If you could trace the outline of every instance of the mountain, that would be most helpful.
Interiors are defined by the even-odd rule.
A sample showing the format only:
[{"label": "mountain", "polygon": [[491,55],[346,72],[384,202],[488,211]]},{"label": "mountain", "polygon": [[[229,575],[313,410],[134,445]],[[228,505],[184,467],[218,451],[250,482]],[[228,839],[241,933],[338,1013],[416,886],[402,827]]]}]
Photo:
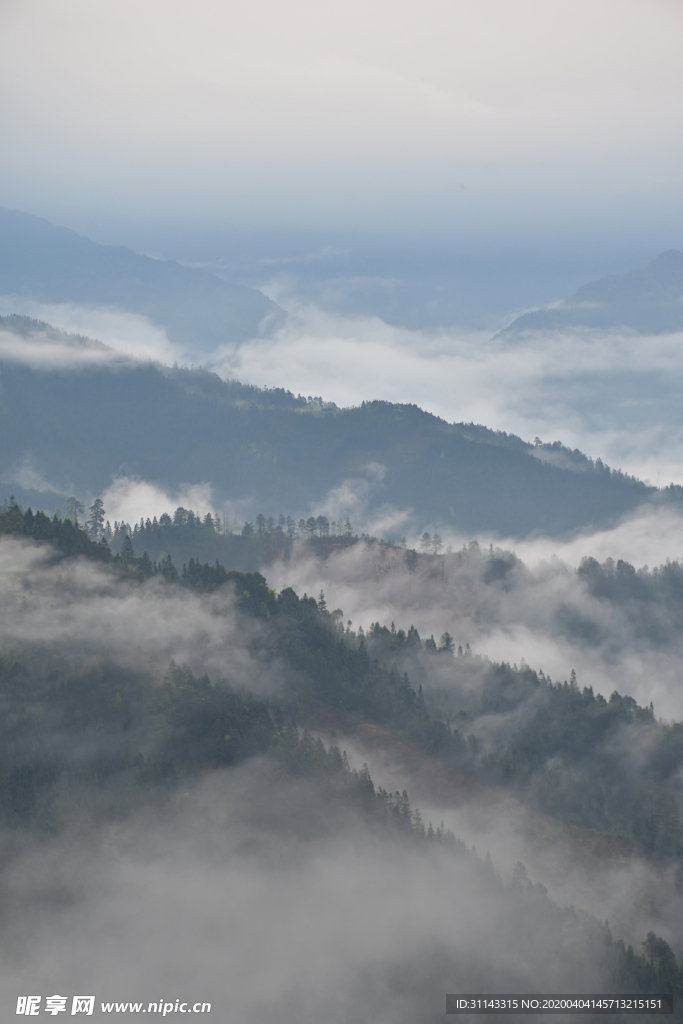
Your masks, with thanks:
[{"label": "mountain", "polygon": [[171,340],[189,353],[201,353],[215,349],[220,344],[245,340],[273,327],[285,318],[284,311],[255,289],[226,283],[208,271],[188,268],[169,260],[158,260],[137,253],[126,247],[100,245],[68,229],[22,212],[0,208],[0,295],[28,298],[47,303],[70,303],[104,305],[148,317],[154,324],[164,329]]},{"label": "mountain", "polygon": [[523,314],[501,333],[506,336],[529,331],[553,331],[583,327],[604,329],[625,328],[642,333],[665,333],[683,330],[683,252],[670,250],[661,254],[644,268],[606,277],[582,286],[571,297],[555,306]]},{"label": "mountain", "polygon": [[[0,481],[21,480],[22,468],[58,489],[87,498],[103,492],[117,475],[153,481],[167,488],[210,482],[216,503],[240,501],[244,516],[322,512],[335,517],[351,513],[357,526],[374,521],[380,513],[400,531],[441,525],[521,537],[537,530],[553,535],[617,518],[657,494],[656,490],[560,444],[534,446],[515,436],[471,424],[450,423],[415,406],[376,401],[345,410],[278,389],[264,389],[224,380],[206,370],[171,368],[127,360],[111,352],[111,363],[101,362],[107,349],[34,325],[34,339],[24,318],[13,317],[0,320],[0,336],[18,345],[20,356],[6,347],[0,349],[1,396],[0,409]],[[64,363],[47,364],[44,354],[50,343],[74,361],[70,372]],[[25,365],[35,343],[42,363]],[[59,337],[72,339],[60,348]]]},{"label": "mountain", "polygon": [[[342,610],[328,611],[324,600],[271,589],[261,573],[225,572],[217,586],[144,558],[118,557],[72,524],[12,508],[0,509],[1,591],[4,643],[0,658],[0,835],[3,841],[0,881],[7,895],[0,925],[0,944],[13,951],[12,974],[0,992],[4,1005],[24,1006],[15,990],[51,991],[49,952],[59,937],[64,972],[91,969],[87,950],[106,927],[106,971],[127,983],[130,960],[141,961],[158,920],[168,932],[181,919],[189,942],[161,945],[162,966],[145,960],[133,991],[148,1003],[101,1003],[104,1012],[132,1006],[134,1015],[175,1010],[139,979],[170,968],[188,989],[197,969],[188,944],[209,964],[193,1010],[228,1005],[236,1022],[381,1020],[391,1024],[442,1021],[445,992],[530,992],[536,987],[555,992],[631,993],[668,993],[679,1020],[683,978],[674,950],[681,947],[681,723],[666,723],[628,696],[580,690],[574,673],[564,684],[533,670],[455,650],[451,635],[423,640],[415,628],[344,626]],[[263,961],[277,966],[283,982],[262,989],[244,969],[275,931]],[[617,889],[622,931],[635,947],[616,937],[605,919],[611,888]],[[436,706],[446,681],[457,714],[447,718]],[[389,786],[377,786],[361,758],[368,750]],[[410,800],[419,781],[430,805],[425,820]],[[450,561],[495,561],[497,555],[471,550]],[[466,834],[458,839],[436,815],[442,814]],[[511,863],[510,849],[536,861]],[[403,589],[410,575],[401,551]]]}]

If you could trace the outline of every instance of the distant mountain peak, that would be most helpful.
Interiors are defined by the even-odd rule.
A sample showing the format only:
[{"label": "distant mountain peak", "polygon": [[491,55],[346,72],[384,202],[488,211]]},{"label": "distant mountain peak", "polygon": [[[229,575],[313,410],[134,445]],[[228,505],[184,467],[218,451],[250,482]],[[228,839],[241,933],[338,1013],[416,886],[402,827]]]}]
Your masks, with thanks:
[{"label": "distant mountain peak", "polygon": [[25,213],[0,207],[0,295],[30,298],[39,303],[68,303],[109,306],[146,317],[166,332],[168,338],[189,354],[207,355],[222,344],[243,341],[267,332],[286,320],[285,312],[258,290],[226,282],[207,270],[185,267],[175,261],[155,259],[122,246],[101,245],[73,231]]},{"label": "distant mountain peak", "polygon": [[622,274],[612,275],[581,286],[572,296],[555,306],[523,314],[517,318],[502,332],[501,336],[513,336],[532,331],[565,331],[577,328],[592,328],[610,330],[621,328],[645,334],[656,334],[683,331],[683,252],[671,249],[660,254],[643,268],[638,268]]},{"label": "distant mountain peak", "polygon": [[662,266],[663,267],[675,266],[683,272],[683,252],[675,249],[669,249],[662,253],[654,259],[647,265],[647,269],[650,269]]}]

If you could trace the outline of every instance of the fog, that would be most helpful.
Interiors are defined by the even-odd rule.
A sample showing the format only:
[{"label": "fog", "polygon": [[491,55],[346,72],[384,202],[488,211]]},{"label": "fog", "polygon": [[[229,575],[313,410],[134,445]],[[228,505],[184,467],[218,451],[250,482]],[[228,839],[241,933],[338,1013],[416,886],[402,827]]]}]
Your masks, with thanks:
[{"label": "fog", "polygon": [[[446,991],[509,985],[524,991],[542,979],[550,989],[573,979],[571,945],[561,950],[543,907],[524,915],[514,894],[499,891],[469,863],[439,850],[428,852],[370,833],[352,814],[329,815],[314,787],[273,781],[265,768],[253,764],[227,775],[216,775],[170,803],[163,816],[144,814],[88,835],[71,832],[29,851],[5,868],[3,881],[14,897],[0,934],[7,956],[0,998],[10,1013],[19,991],[94,992],[99,999],[211,1001],[212,1017],[241,1023],[267,1020],[344,1022],[363,1017],[399,1024],[442,1016]],[[311,837],[304,841],[295,832],[314,823]]]},{"label": "fog", "polygon": [[159,485],[146,481],[125,477],[115,477],[111,484],[101,496],[110,522],[121,521],[136,523],[142,518],[158,517],[180,506],[189,509],[199,508],[207,510],[214,506],[211,484],[181,485],[172,492],[165,490]]},{"label": "fog", "polygon": [[602,920],[609,920],[615,934],[638,946],[644,931],[654,930],[665,934],[675,945],[683,941],[680,925],[683,902],[674,885],[673,870],[621,847],[607,853],[596,836],[574,833],[550,817],[530,809],[512,795],[475,786],[427,757],[420,758],[414,749],[386,737],[382,743],[369,729],[359,728],[355,734],[342,737],[352,765],[359,767],[366,762],[377,786],[407,788],[426,821],[445,821],[455,834],[482,853],[492,851],[498,871],[508,876],[518,861],[524,863],[533,879],[547,887],[551,898],[563,906],[571,904],[588,910]]},{"label": "fog", "polygon": [[[425,823],[442,821],[467,843],[492,856],[494,868],[445,846],[425,846],[374,825],[352,806],[331,799],[319,781],[289,776],[269,758],[252,758],[237,767],[150,788],[140,807],[125,804],[106,819],[111,797],[84,778],[60,789],[58,827],[42,833],[5,828],[1,834],[0,886],[6,895],[0,935],[6,965],[0,985],[0,999],[11,1013],[21,992],[96,994],[98,1001],[209,1001],[214,1013],[247,1024],[264,1020],[345,1022],[364,1016],[394,1024],[441,1017],[445,992],[591,989],[600,985],[598,960],[587,960],[583,942],[602,940],[599,921],[609,917],[614,934],[638,945],[649,929],[680,942],[681,899],[673,890],[673,866],[662,867],[625,845],[609,857],[555,820],[524,807],[514,798],[469,782],[384,730],[360,723],[355,733],[336,737],[357,770],[367,761],[376,783],[392,792],[407,788]],[[267,624],[240,614],[229,587],[204,596],[154,579],[138,584],[89,561],[55,561],[50,549],[4,536],[0,545],[0,611],[4,666],[23,651],[58,654],[72,665],[107,661],[142,675],[151,690],[160,687],[171,660],[276,701],[298,678],[285,661],[261,655],[258,642]],[[507,581],[485,582],[482,561],[486,554],[473,549],[460,559],[423,557],[415,574],[404,572],[403,551],[358,545],[321,563],[299,542],[288,565],[274,564],[265,569],[270,586],[324,587],[330,608],[340,603],[354,620],[415,621],[424,632],[450,628],[458,640],[473,642],[475,654],[505,637],[521,643],[528,661],[535,662],[543,643],[558,656],[574,651],[572,635],[562,635],[557,609],[569,603],[601,622],[603,634],[593,649],[595,689],[603,689],[631,658],[626,617],[606,614],[565,564],[514,566]],[[558,912],[531,882],[545,885],[552,900],[589,909],[599,920],[572,911],[558,931]],[[442,659],[424,690],[448,688],[452,671]],[[509,884],[517,860],[527,865],[532,880]],[[643,661],[656,702],[658,679],[648,650]],[[622,645],[620,666],[609,666],[613,646]]]},{"label": "fog", "polygon": [[[307,544],[299,543],[287,562],[274,562],[263,569],[273,587],[293,586],[299,593],[317,594],[323,589],[329,608],[342,608],[345,618],[367,630],[373,622],[396,623],[396,629],[415,625],[424,639],[432,633],[437,640],[447,630],[459,646],[470,644],[476,654],[515,664],[526,663],[562,681],[575,669],[581,686],[589,686],[608,698],[615,689],[646,704],[653,700],[657,715],[678,720],[683,716],[683,691],[680,685],[680,609],[667,594],[648,601],[626,600],[614,602],[594,595],[575,571],[581,556],[628,559],[628,534],[658,528],[656,512],[614,531],[621,543],[612,545],[610,533],[586,536],[553,550],[549,540],[528,541],[519,547],[517,560],[512,544],[507,553],[498,546],[491,554],[486,545],[439,555],[421,555],[415,573],[408,572],[403,549],[361,543],[325,558],[316,557]],[[441,666],[438,685],[449,687]],[[680,519],[675,519],[677,539],[680,535]],[[658,553],[667,550],[663,536]],[[490,558],[501,560],[491,570]],[[654,555],[657,545],[652,544],[649,553]]]},{"label": "fog", "polygon": [[[392,1024],[441,1017],[446,991],[589,988],[600,983],[580,957],[585,937],[601,927],[581,914],[587,909],[637,950],[651,930],[679,949],[683,908],[673,861],[662,862],[618,836],[608,848],[605,838],[533,809],[533,776],[526,794],[487,789],[372,722],[344,723],[335,737],[321,726],[324,743],[338,742],[357,771],[367,762],[377,787],[407,792],[425,822],[441,822],[492,862],[506,884],[521,860],[532,878],[522,890],[496,886],[478,862],[438,846],[423,849],[372,827],[353,806],[332,806],[318,781],[289,777],[268,758],[252,758],[237,767],[149,787],[139,806],[124,785],[99,788],[85,778],[60,787],[51,832],[5,827],[0,834],[0,886],[7,897],[0,938],[7,965],[0,992],[10,1014],[21,992],[95,993],[99,1001],[205,1001],[237,1022],[329,1020],[341,1024],[365,1016]],[[584,556],[657,566],[683,555],[683,515],[660,501],[606,528],[561,539],[470,536],[424,523],[429,533],[442,532],[443,554],[420,554],[415,572],[409,572],[403,549],[362,542],[324,558],[298,540],[286,560],[261,566],[270,587],[324,596],[357,629],[376,622],[439,637],[446,631],[474,652],[470,660],[421,657],[407,667],[432,712],[453,721],[462,707],[474,707],[490,659],[538,668],[560,681],[576,670],[579,687],[631,695],[667,720],[683,718],[680,666],[683,619],[679,600],[656,588],[649,599],[607,599],[575,573]],[[344,405],[375,397],[417,402],[450,420],[473,420],[549,441],[561,415],[567,417],[561,440],[628,469],[679,478],[677,336],[648,339],[615,335],[504,340],[483,333],[402,331],[377,320],[333,316],[308,307],[293,307],[295,320],[272,340],[257,339],[216,355],[221,375],[318,394]],[[268,625],[240,613],[230,587],[206,595],[169,585],[158,576],[144,583],[128,581],[92,562],[55,560],[49,549],[3,536],[0,545],[0,609],[3,664],[46,656],[81,672],[106,665],[140,676],[152,694],[162,689],[172,663],[272,702],[291,701],[303,674],[263,645]],[[27,339],[4,333],[2,357],[67,372],[91,365],[128,365],[132,354],[118,341],[132,325],[113,316],[107,346],[40,329]],[[370,462],[360,476],[340,481],[312,513],[351,516],[355,528],[398,539],[408,528],[410,509],[373,508],[386,468]],[[133,522],[182,506],[213,512],[212,482],[166,489],[151,481],[119,476],[102,494],[108,518]],[[471,714],[466,731],[483,743],[503,742],[533,709],[531,700],[510,712]],[[95,749],[105,754],[116,745],[89,727],[69,742],[56,725],[46,747],[80,763]],[[617,736],[608,752],[632,773],[648,758],[647,736],[637,746]],[[534,882],[546,887],[549,899],[579,908],[559,943],[553,910]],[[87,310],[72,310],[58,323],[97,334]],[[642,382],[649,372],[663,398],[657,407]],[[28,463],[21,468],[26,485],[45,485]],[[220,510],[239,520],[244,508],[235,500]],[[146,755],[156,738],[133,736]],[[408,534],[407,545],[420,548],[420,537]],[[613,362],[623,370],[615,384]]]},{"label": "fog", "polygon": [[[540,333],[513,338],[454,328],[431,332],[391,326],[377,317],[341,316],[310,306],[298,306],[293,299],[291,321],[272,336],[220,348],[208,356],[207,364],[221,376],[260,386],[281,387],[347,406],[374,399],[413,403],[451,422],[475,422],[531,440],[538,436],[545,442],[559,441],[658,486],[683,482],[683,421],[680,414],[683,382],[680,366],[681,334],[645,335],[587,330],[557,335]],[[0,333],[0,357],[41,369],[67,371],[94,366],[117,366],[132,358],[169,363],[179,355],[161,330],[141,316],[79,306],[50,307],[25,301],[8,300],[0,310],[48,318],[59,329],[82,332],[82,336],[59,334],[46,327],[18,336],[7,330]],[[112,482],[114,502],[120,499],[121,488]],[[201,498],[210,505],[209,480]],[[409,509],[398,509],[395,514],[409,516]],[[237,502],[248,495],[232,495]]]},{"label": "fog", "polygon": [[281,665],[261,665],[249,652],[249,641],[259,633],[256,623],[236,625],[231,591],[210,595],[187,594],[154,577],[141,587],[131,586],[96,564],[84,560],[52,563],[49,549],[0,537],[0,601],[3,621],[2,642],[6,650],[18,643],[37,650],[54,650],[87,664],[89,657],[104,658],[131,670],[143,671],[159,683],[173,658],[199,674],[208,672],[213,676],[228,677],[232,686],[267,691],[282,674]]},{"label": "fog", "polygon": [[11,337],[3,334],[1,353],[3,357],[23,361],[35,366],[48,366],[65,369],[114,361],[116,354],[138,359],[170,363],[183,356],[181,350],[169,341],[163,329],[153,324],[147,317],[111,307],[70,303],[46,303],[23,296],[0,296],[0,317],[16,314],[33,318],[66,333],[101,342],[107,348],[81,345],[78,349],[65,337],[59,338],[37,328],[32,337],[30,347],[12,345]]},{"label": "fog", "polygon": [[59,336],[55,330],[47,325],[43,327],[37,324],[30,334],[23,335],[11,330],[0,330],[0,357],[9,362],[19,362],[33,369],[53,371],[71,372],[90,367],[111,366],[128,362],[126,358],[119,355],[112,349],[97,341],[72,335]]},{"label": "fog", "polygon": [[545,442],[558,440],[657,485],[683,482],[683,422],[680,415],[683,380],[680,363],[681,335],[647,336],[631,333],[584,331],[555,335],[538,332],[516,340],[482,331],[413,331],[390,326],[378,318],[338,316],[313,307],[294,307],[295,319],[272,336],[215,353],[212,366],[221,374],[253,384],[288,387],[296,393],[319,395],[343,407],[374,399],[413,403],[450,421],[479,423],[532,440],[537,435]]}]

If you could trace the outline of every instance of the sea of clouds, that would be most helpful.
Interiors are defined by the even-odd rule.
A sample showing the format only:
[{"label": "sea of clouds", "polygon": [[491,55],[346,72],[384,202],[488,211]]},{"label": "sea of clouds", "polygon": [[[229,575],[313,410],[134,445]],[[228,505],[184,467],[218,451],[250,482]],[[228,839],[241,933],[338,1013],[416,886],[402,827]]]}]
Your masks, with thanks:
[{"label": "sea of clouds", "polygon": [[413,403],[451,422],[475,422],[531,440],[538,436],[545,442],[557,440],[658,486],[683,482],[683,371],[680,356],[683,339],[680,333],[646,336],[627,331],[578,331],[556,334],[539,332],[518,337],[456,328],[428,331],[394,327],[375,317],[338,315],[296,301],[271,287],[272,294],[289,306],[290,316],[286,324],[274,333],[213,351],[184,353],[169,342],[163,330],[145,317],[106,307],[47,304],[9,296],[0,301],[0,314],[27,314],[66,331],[95,338],[108,348],[61,343],[37,330],[33,340],[20,343],[6,331],[0,339],[2,357],[60,370],[132,358],[168,363],[175,361],[206,364],[223,376],[262,386],[287,388],[297,394],[318,396],[344,407],[372,399]]}]

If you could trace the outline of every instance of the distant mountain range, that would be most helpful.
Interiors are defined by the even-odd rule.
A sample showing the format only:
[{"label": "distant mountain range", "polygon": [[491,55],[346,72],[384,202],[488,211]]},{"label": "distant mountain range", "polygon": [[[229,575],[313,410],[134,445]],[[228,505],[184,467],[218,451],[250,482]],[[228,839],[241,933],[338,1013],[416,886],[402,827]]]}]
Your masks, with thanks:
[{"label": "distant mountain range", "polygon": [[[71,230],[22,212],[0,207],[0,295],[44,303],[67,303],[108,307],[145,316],[186,353],[189,361],[200,361],[222,344],[239,342],[269,332],[286,320],[286,312],[257,289],[229,283],[208,270],[186,267],[172,260],[155,259],[122,246],[101,245]],[[683,252],[669,250],[644,267],[582,285],[568,300],[518,316],[501,334],[510,337],[526,332],[582,328],[624,328],[643,333],[659,333],[683,330]],[[383,291],[381,302],[376,298],[361,305],[364,313],[376,313],[375,299],[388,322],[404,322],[413,327],[423,323],[419,316],[414,323],[404,310],[400,317]],[[457,306],[462,282],[441,283],[440,288],[451,293]],[[312,300],[338,308],[327,290],[311,295]],[[408,284],[401,282],[401,300],[405,305]],[[466,267],[460,267],[460,276],[469,281]],[[19,301],[11,312],[26,312]],[[407,304],[420,304],[416,294]]]},{"label": "distant mountain range", "polygon": [[17,211],[0,208],[0,295],[28,298],[45,303],[71,303],[104,306],[146,316],[186,352],[200,354],[211,351],[223,343],[242,341],[268,331],[285,319],[285,312],[258,290],[227,283],[208,271],[187,268],[174,261],[154,259],[125,247],[98,244],[66,228],[56,226],[45,220]]},{"label": "distant mountain range", "polygon": [[643,333],[665,333],[683,330],[683,252],[670,250],[663,253],[642,269],[636,269],[623,274],[609,276],[582,286],[568,299],[552,307],[526,313],[514,320],[501,334],[510,336],[530,331],[554,331],[584,327],[604,329],[624,328]]},{"label": "distant mountain range", "polygon": [[[355,524],[381,517],[399,531],[452,526],[472,533],[493,531],[505,536],[524,536],[536,531],[556,535],[593,524],[609,522],[654,497],[679,499],[679,487],[663,493],[560,445],[531,445],[518,437],[471,424],[451,424],[414,406],[377,401],[346,410],[297,397],[281,389],[263,389],[222,380],[214,373],[133,362],[111,352],[111,363],[102,362],[104,346],[51,331],[24,317],[0,319],[2,401],[0,405],[0,479],[8,484],[22,478],[22,467],[60,490],[88,499],[103,492],[117,475],[153,481],[170,490],[186,484],[212,483],[217,509],[225,501],[239,502],[245,518],[262,511],[265,515],[323,513],[334,517],[348,514],[350,501]],[[62,346],[68,360],[52,363],[43,355],[48,345]],[[34,369],[26,365],[30,346],[40,345]]]}]

